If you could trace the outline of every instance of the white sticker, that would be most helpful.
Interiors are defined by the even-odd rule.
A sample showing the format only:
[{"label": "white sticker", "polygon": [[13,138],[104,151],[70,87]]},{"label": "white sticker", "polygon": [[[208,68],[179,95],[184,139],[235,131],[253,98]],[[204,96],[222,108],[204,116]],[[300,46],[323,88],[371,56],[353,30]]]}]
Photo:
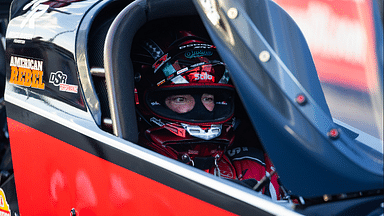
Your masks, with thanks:
[{"label": "white sticker", "polygon": [[7,202],[6,197],[4,192],[0,187],[0,216],[9,216],[11,215],[11,211]]}]

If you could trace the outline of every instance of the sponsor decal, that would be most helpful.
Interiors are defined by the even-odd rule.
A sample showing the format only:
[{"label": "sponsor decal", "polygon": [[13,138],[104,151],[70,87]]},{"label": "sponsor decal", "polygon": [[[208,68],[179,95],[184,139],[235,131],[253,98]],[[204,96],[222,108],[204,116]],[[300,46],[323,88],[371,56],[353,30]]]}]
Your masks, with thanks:
[{"label": "sponsor decal", "polygon": [[240,154],[241,151],[246,152],[248,151],[248,148],[246,147],[237,147],[231,150],[228,150],[227,152],[230,157],[232,157],[237,154]]},{"label": "sponsor decal", "polygon": [[59,89],[61,91],[73,93],[77,93],[78,91],[78,86],[74,85],[67,84],[63,83],[61,83]]},{"label": "sponsor decal", "polygon": [[171,124],[166,124],[165,127],[167,130],[178,136],[183,137],[185,138],[186,136],[186,130],[183,128],[181,128]]},{"label": "sponsor decal", "polygon": [[195,81],[202,80],[212,80],[213,78],[213,76],[206,73],[202,73],[204,74],[196,74],[194,75],[195,79]]},{"label": "sponsor decal", "polygon": [[159,102],[155,101],[153,102],[151,102],[152,107],[153,106],[156,106],[161,105]]},{"label": "sponsor decal", "polygon": [[174,74],[169,75],[166,79],[167,80],[169,80],[173,78],[174,76]]},{"label": "sponsor decal", "polygon": [[163,84],[163,82],[164,84],[166,80],[164,79],[156,84],[158,85],[156,86],[159,86]]},{"label": "sponsor decal", "polygon": [[228,105],[226,101],[222,101],[220,102],[216,102],[216,104],[221,105]]},{"label": "sponsor decal", "polygon": [[180,74],[185,72],[189,70],[189,69],[190,68],[186,67],[182,69],[177,71],[177,75],[181,75]]},{"label": "sponsor decal", "polygon": [[[199,153],[199,151],[197,150],[188,150],[188,154],[191,155],[198,155]],[[212,154],[212,151],[211,152]]]},{"label": "sponsor decal", "polygon": [[173,66],[174,65],[171,65],[168,61],[163,68],[162,70],[165,76],[169,76],[176,72],[176,71]]},{"label": "sponsor decal", "polygon": [[32,0],[27,4],[23,7],[23,11],[24,11],[28,10],[27,15],[24,19],[20,25],[21,28],[24,28],[27,23],[29,23],[28,27],[31,28],[35,28],[35,21],[46,13],[49,13],[53,11],[58,12],[65,14],[70,15],[70,13],[60,10],[56,9],[59,8],[64,7],[70,5],[70,4],[76,2],[83,1],[85,0],[61,0],[59,1],[55,0],[51,1],[43,0]]},{"label": "sponsor decal", "polygon": [[50,74],[49,83],[51,83],[55,86],[59,86],[62,83],[66,83],[67,79],[67,75],[60,71],[56,72],[53,72]]},{"label": "sponsor decal", "polygon": [[192,68],[196,67],[207,64],[206,62],[199,62],[201,63],[196,63],[196,64],[189,66]]},{"label": "sponsor decal", "polygon": [[12,56],[11,57],[10,65],[11,69],[10,83],[17,85],[39,89],[45,89],[45,85],[43,82],[43,61],[39,60],[32,59],[20,57]]},{"label": "sponsor decal", "polygon": [[212,51],[204,50],[195,50],[191,51],[187,51],[185,54],[185,57],[188,58],[194,58],[206,56],[212,56],[213,54],[213,52]]},{"label": "sponsor decal", "polygon": [[67,84],[67,75],[65,74],[61,71],[56,71],[58,72],[51,72],[49,80],[49,83],[51,83],[55,86],[59,86],[59,91],[61,91],[73,93],[77,93],[78,91],[78,86],[74,85]]},{"label": "sponsor decal", "polygon": [[171,58],[167,56],[169,55],[168,54],[166,54],[164,55],[153,64],[152,67],[154,69],[154,73],[156,73],[159,68],[166,62]]},{"label": "sponsor decal", "polygon": [[195,43],[197,44],[189,44],[182,46],[179,47],[179,49],[182,49],[192,47],[196,49],[198,48],[202,49],[215,48],[213,45],[207,44],[199,44]]},{"label": "sponsor decal", "polygon": [[6,197],[4,192],[0,187],[0,216],[9,216],[11,215],[11,211],[7,202]]},{"label": "sponsor decal", "polygon": [[154,117],[153,116],[150,120],[150,122],[152,122],[159,126],[160,127],[164,126],[165,125],[161,120]]},{"label": "sponsor decal", "polygon": [[182,84],[189,83],[185,78],[179,75],[177,76],[171,80],[174,84]]}]

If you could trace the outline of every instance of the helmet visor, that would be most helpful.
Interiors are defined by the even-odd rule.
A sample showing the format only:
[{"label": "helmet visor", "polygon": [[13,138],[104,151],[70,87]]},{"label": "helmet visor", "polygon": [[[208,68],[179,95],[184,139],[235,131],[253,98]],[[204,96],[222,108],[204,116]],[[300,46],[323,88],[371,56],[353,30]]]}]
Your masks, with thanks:
[{"label": "helmet visor", "polygon": [[233,87],[229,85],[223,85],[218,84],[214,85],[204,86],[197,85],[161,87],[153,91],[149,91],[146,95],[146,102],[152,112],[158,116],[165,119],[193,124],[194,123],[217,123],[224,122],[231,118],[234,111],[234,94],[235,92]]}]

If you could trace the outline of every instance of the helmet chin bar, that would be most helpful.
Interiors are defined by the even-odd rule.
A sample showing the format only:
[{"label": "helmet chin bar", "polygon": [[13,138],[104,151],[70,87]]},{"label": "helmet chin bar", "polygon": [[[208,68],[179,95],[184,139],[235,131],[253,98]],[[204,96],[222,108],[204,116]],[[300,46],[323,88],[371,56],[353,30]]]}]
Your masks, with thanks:
[{"label": "helmet chin bar", "polygon": [[214,124],[208,129],[203,130],[200,126],[194,125],[189,125],[184,123],[180,123],[181,125],[191,136],[206,140],[210,140],[215,138],[221,135],[222,125],[214,125]]}]

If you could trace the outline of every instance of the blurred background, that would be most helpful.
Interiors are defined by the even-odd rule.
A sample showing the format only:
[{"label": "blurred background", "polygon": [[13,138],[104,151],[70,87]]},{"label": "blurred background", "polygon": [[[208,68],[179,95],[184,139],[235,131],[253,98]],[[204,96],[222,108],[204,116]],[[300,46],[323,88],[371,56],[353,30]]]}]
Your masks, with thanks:
[{"label": "blurred background", "polygon": [[[383,0],[273,0],[288,12],[302,30],[311,51],[322,87],[333,118],[341,121],[382,140],[383,134],[383,37],[377,36],[378,30],[383,32]],[[379,19],[374,20],[374,15]]]}]

